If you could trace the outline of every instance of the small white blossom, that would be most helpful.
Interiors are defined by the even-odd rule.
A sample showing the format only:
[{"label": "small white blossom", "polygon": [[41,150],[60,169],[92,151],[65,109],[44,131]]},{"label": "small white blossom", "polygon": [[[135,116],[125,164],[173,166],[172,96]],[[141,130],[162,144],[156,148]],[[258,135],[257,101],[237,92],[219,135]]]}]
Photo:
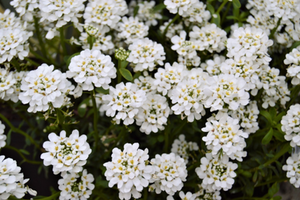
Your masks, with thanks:
[{"label": "small white blossom", "polygon": [[10,0],[10,5],[14,7],[20,18],[21,16],[22,20],[32,22],[33,20],[33,16],[37,15],[37,9],[39,5],[38,0],[12,0],[11,2]]},{"label": "small white blossom", "polygon": [[287,77],[292,77],[292,81],[290,82],[294,85],[296,85],[300,84],[300,46],[297,46],[299,47],[293,49],[291,53],[286,54],[286,59],[284,60],[284,64],[288,65],[287,72]]},{"label": "small white blossom", "polygon": [[59,200],[65,200],[76,199],[85,200],[89,199],[90,196],[95,186],[93,185],[94,178],[92,174],[88,173],[86,169],[85,169],[81,172],[77,173],[71,172],[72,173],[66,172],[61,173],[62,178],[58,180],[58,187],[61,192],[60,193]]},{"label": "small white blossom", "polygon": [[216,54],[215,53],[213,59],[209,59],[204,62],[206,63],[201,63],[201,65],[200,65],[202,69],[206,71],[211,76],[215,75],[219,75],[221,73],[221,69],[220,69],[222,64],[225,62],[225,58],[224,56],[220,56]]},{"label": "small white blossom", "polygon": [[175,153],[172,153],[168,154],[156,155],[155,158],[151,159],[151,163],[154,168],[155,172],[152,176],[152,181],[150,181],[155,183],[151,185],[150,184],[149,189],[150,191],[154,191],[154,189],[157,194],[160,194],[162,190],[163,191],[170,195],[174,195],[176,192],[181,190],[183,186],[183,182],[186,181],[187,175],[187,171],[185,163],[183,158],[182,158],[178,155],[173,154]]},{"label": "small white blossom", "polygon": [[295,104],[290,107],[285,116],[283,116],[281,122],[282,126],[281,128],[283,132],[285,132],[284,138],[288,141],[290,141],[290,145],[293,147],[298,146],[300,146],[300,134],[299,136],[300,128],[300,104]]},{"label": "small white blossom", "polygon": [[179,15],[183,15],[184,13],[188,11],[188,9],[198,0],[164,0],[164,4],[165,4],[167,9],[172,13],[174,14],[178,13]]},{"label": "small white blossom", "polygon": [[[287,172],[286,175],[287,178],[289,178],[290,183],[294,185],[297,189],[298,188],[300,187],[300,155],[299,153],[295,153],[291,155],[293,156],[288,157],[288,158],[286,161],[286,165],[283,165],[282,169]],[[300,147],[295,147],[298,148]]]},{"label": "small white blossom", "polygon": [[16,82],[16,81],[13,76],[13,73],[9,72],[9,70],[8,69],[0,68],[0,99],[7,100],[10,98],[8,96],[14,92],[14,91],[13,87]]},{"label": "small white blossom", "polygon": [[148,165],[149,161],[148,149],[143,150],[139,149],[139,144],[137,143],[132,144],[126,143],[122,152],[119,148],[114,148],[112,152],[112,161],[104,163],[106,170],[105,174],[106,178],[109,182],[109,187],[116,185],[119,190],[119,198],[129,200],[133,195],[133,198],[137,199],[141,197],[141,192],[143,188],[148,186],[153,172],[153,166]]},{"label": "small white blossom", "polygon": [[87,142],[87,136],[83,135],[79,136],[78,130],[73,130],[69,137],[66,136],[65,130],[61,131],[59,136],[52,132],[48,135],[49,141],[43,142],[43,148],[47,151],[41,154],[41,158],[45,166],[53,165],[53,171],[55,175],[61,172],[73,172],[77,173],[82,171],[82,166],[86,164],[88,156],[91,152],[91,148]]},{"label": "small white blossom", "polygon": [[150,25],[156,26],[158,22],[157,20],[162,19],[162,15],[159,13],[154,11],[153,9],[155,6],[155,1],[143,1],[139,0],[138,2],[132,1],[130,3],[130,7],[132,7],[132,10],[131,8],[130,12],[133,17],[134,8],[137,6],[138,6],[138,10],[136,16],[137,18],[138,16],[139,20],[145,22],[145,24],[148,26],[152,26]]},{"label": "small white blossom", "polygon": [[199,168],[198,166],[195,170],[199,178],[202,179],[202,187],[208,191],[219,190],[223,189],[225,191],[231,189],[233,184],[234,184],[234,178],[236,177],[236,173],[234,172],[238,167],[239,166],[235,163],[230,162],[228,156],[225,155],[220,158],[209,153],[207,153],[206,156],[201,158],[201,164]]},{"label": "small white blossom", "polygon": [[185,13],[184,11],[182,15],[184,18],[185,22],[188,22],[202,24],[206,24],[211,17],[211,15],[209,11],[204,9],[207,7],[205,6],[207,5],[200,1],[195,1],[191,6],[190,5]]},{"label": "small white blossom", "polygon": [[6,145],[6,135],[4,134],[5,126],[2,122],[1,120],[0,122],[0,149]]},{"label": "small white blossom", "polygon": [[[176,35],[180,35],[178,34],[180,33],[182,29],[183,31],[183,26],[182,22],[178,24],[173,23],[169,26],[165,36],[166,36],[167,39],[171,40],[172,37]],[[166,22],[162,25],[159,28],[162,34],[165,30],[168,25],[172,20],[171,18],[170,20]]]}]

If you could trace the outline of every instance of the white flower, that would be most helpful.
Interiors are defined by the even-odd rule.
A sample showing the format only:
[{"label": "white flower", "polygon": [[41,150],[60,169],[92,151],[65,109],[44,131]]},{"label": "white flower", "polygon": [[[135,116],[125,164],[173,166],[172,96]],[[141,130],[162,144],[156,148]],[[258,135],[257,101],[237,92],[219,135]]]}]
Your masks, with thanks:
[{"label": "white flower", "polygon": [[179,15],[183,15],[197,0],[164,0],[164,5],[165,3],[166,7],[171,13],[176,14],[178,11]]},{"label": "white flower", "polygon": [[234,163],[230,162],[228,156],[224,155],[220,159],[219,156],[212,156],[212,154],[208,153],[207,152],[206,156],[201,158],[201,164],[199,168],[198,166],[195,170],[199,178],[202,179],[202,184],[203,188],[209,191],[217,190],[221,190],[222,188],[225,192],[226,191],[232,188],[232,186],[234,183],[234,177],[236,177],[236,173],[234,172],[238,167],[238,165]]},{"label": "white flower", "polygon": [[31,35],[32,37],[32,32],[30,32],[26,31],[21,28],[17,27],[15,28],[11,27],[3,28],[1,26],[0,31],[0,64],[6,62],[6,61],[10,61],[15,57],[17,57],[22,60],[28,55],[29,51],[29,46],[28,39]]},{"label": "white flower", "polygon": [[[181,21],[179,24],[172,23],[169,27],[166,33],[166,38],[171,39],[173,36],[178,35],[179,35],[180,31],[183,30],[183,25]],[[168,20],[170,21],[164,22],[164,24],[159,27],[160,30],[163,34],[165,30],[168,25],[172,20],[173,19]]]},{"label": "white flower", "polygon": [[119,148],[114,148],[112,154],[112,161],[104,163],[106,170],[105,174],[106,178],[109,182],[109,187],[112,187],[116,184],[119,190],[119,198],[128,200],[132,196],[136,199],[141,198],[141,192],[143,188],[148,186],[151,176],[153,172],[153,167],[148,165],[149,161],[148,149],[143,150],[139,149],[139,144],[137,143],[132,144],[126,143],[122,152]]},{"label": "white flower", "polygon": [[284,60],[284,64],[288,65],[287,74],[286,76],[288,77],[292,77],[292,82],[290,82],[294,85],[296,85],[300,84],[300,48],[298,45],[298,47],[293,49],[291,53],[286,54],[286,59]]},{"label": "white flower", "polygon": [[211,59],[206,60],[205,63],[201,63],[201,68],[207,72],[208,72],[208,74],[212,76],[215,75],[219,75],[221,73],[221,69],[220,69],[222,64],[225,62],[225,58],[224,56],[220,56],[216,54],[214,54],[213,60]]},{"label": "white flower", "polygon": [[0,68],[0,99],[7,100],[9,100],[9,98],[8,96],[14,92],[14,91],[13,87],[16,82],[16,81],[13,76],[13,73],[8,71],[8,69]]},{"label": "white flower", "polygon": [[116,69],[113,62],[111,61],[111,57],[103,54],[98,50],[91,50],[87,49],[80,52],[80,55],[72,57],[69,67],[69,69],[66,74],[68,78],[72,78],[81,86],[83,90],[87,90],[90,91],[94,89],[94,87],[103,87],[104,89],[108,89],[112,78],[116,78]]},{"label": "white flower", "polygon": [[26,186],[25,187],[25,183],[29,181],[29,179],[24,179],[24,175],[20,172],[21,168],[17,166],[17,165],[16,161],[10,158],[4,158],[6,157],[1,155],[0,158],[0,198],[1,200],[5,200],[9,198],[12,195],[19,199],[23,197],[27,191],[32,190]]},{"label": "white flower", "polygon": [[198,144],[195,142],[188,142],[185,140],[185,136],[182,134],[180,135],[179,135],[178,139],[176,139],[174,140],[172,145],[171,152],[176,154],[183,158],[186,164],[188,163],[189,156],[189,152],[191,151],[195,151],[199,149]]},{"label": "white flower", "polygon": [[83,135],[79,136],[78,130],[73,130],[70,136],[66,138],[66,131],[61,131],[59,136],[54,133],[50,133],[48,136],[49,140],[43,143],[43,148],[47,151],[41,154],[41,158],[45,166],[53,165],[53,171],[55,175],[61,172],[73,172],[77,173],[82,171],[82,166],[85,165],[88,157],[91,152],[91,148],[87,142],[87,136]]},{"label": "white flower", "polygon": [[142,75],[135,79],[134,78],[134,83],[139,87],[137,88],[141,89],[147,93],[156,92],[156,86],[154,85],[154,81],[155,79],[150,76],[145,70],[144,72],[144,76],[142,76]]},{"label": "white flower", "polygon": [[67,94],[75,88],[71,83],[71,82],[66,79],[66,74],[58,70],[54,70],[54,65],[48,66],[47,64],[43,64],[35,70],[30,71],[22,81],[21,86],[21,91],[19,95],[19,99],[21,100],[23,104],[29,104],[28,112],[34,112],[42,111],[44,112],[50,109],[54,108],[58,108],[69,103],[67,98]]},{"label": "white flower", "polygon": [[157,64],[162,65],[164,65],[163,61],[165,60],[165,54],[164,49],[162,45],[155,42],[154,42],[148,38],[143,38],[145,39],[139,39],[133,42],[128,48],[130,51],[130,53],[127,59],[128,63],[130,61],[134,71],[145,71],[143,70],[153,71]]},{"label": "white flower", "polygon": [[6,135],[4,134],[5,126],[2,122],[1,120],[0,122],[0,149],[6,145]]},{"label": "white flower", "polygon": [[181,190],[183,186],[183,182],[186,181],[187,173],[186,165],[185,164],[184,159],[179,156],[174,154],[175,153],[172,153],[168,154],[156,155],[155,158],[151,159],[151,163],[154,168],[155,172],[152,176],[152,181],[150,181],[155,183],[151,185],[150,184],[149,189],[150,191],[154,191],[154,189],[157,194],[160,194],[162,190],[163,191],[170,195],[174,195],[175,193],[176,192]]},{"label": "white flower", "polygon": [[15,16],[15,12],[12,12],[8,9],[7,9],[3,12],[4,13],[0,12],[0,28],[20,28],[25,27],[25,24],[22,24],[21,19]]},{"label": "white flower", "polygon": [[205,143],[207,145],[207,149],[212,151],[211,154],[216,157],[220,154],[224,154],[230,158],[240,161],[244,160],[241,158],[247,156],[247,152],[243,151],[246,146],[245,138],[248,138],[249,133],[243,132],[240,128],[239,123],[239,119],[235,119],[229,116],[224,112],[220,112],[215,116],[210,117],[206,123],[204,128],[201,130],[209,133],[204,137],[202,139]]},{"label": "white flower", "polygon": [[158,130],[164,130],[165,127],[164,127],[167,123],[167,119],[170,113],[170,109],[167,100],[167,98],[158,94],[152,93],[148,93],[146,97],[146,100],[141,107],[136,117],[136,124],[140,126],[140,131],[149,134],[152,132],[158,132]]},{"label": "white flower", "polygon": [[137,85],[127,81],[126,85],[122,82],[118,84],[117,84],[115,88],[114,89],[111,85],[109,90],[109,94],[103,96],[104,105],[101,107],[101,111],[106,111],[106,115],[109,117],[114,117],[114,120],[119,124],[121,119],[123,122],[126,125],[132,124],[134,122],[134,118],[137,114],[140,107],[142,106],[146,99],[145,91],[139,89]]},{"label": "white flower", "polygon": [[6,96],[5,94],[4,100],[8,101],[9,100],[10,100],[16,103],[19,99],[19,94],[21,91],[21,83],[23,79],[27,74],[28,73],[27,71],[23,71],[17,72],[18,71],[13,71],[12,73],[11,71],[13,78],[13,80],[11,80],[11,83],[14,83],[11,88],[14,90],[12,90],[10,89],[6,91]]},{"label": "white flower", "polygon": [[152,26],[150,25],[156,26],[158,22],[157,21],[158,19],[162,19],[162,15],[159,13],[154,11],[153,9],[155,6],[155,4],[156,2],[152,0],[153,1],[139,1],[138,4],[136,4],[135,0],[130,2],[130,7],[132,7],[131,14],[133,16],[134,9],[137,5],[138,6],[138,11],[136,15],[140,20],[141,21],[146,22],[144,23],[148,26]]},{"label": "white flower", "polygon": [[197,200],[221,200],[222,198],[220,194],[220,191],[218,190],[209,190],[213,188],[208,189],[208,188],[205,189],[201,186],[203,185],[198,184],[199,188],[199,190],[196,194],[197,198]]},{"label": "white flower", "polygon": [[71,172],[72,173],[66,172],[61,173],[62,177],[62,178],[58,180],[58,187],[60,191],[61,189],[59,200],[65,200],[76,199],[85,200],[89,199],[90,196],[94,187],[95,187],[93,183],[94,179],[93,175],[88,173],[86,169],[85,169],[81,172],[77,173]]},{"label": "white flower", "polygon": [[294,185],[297,189],[298,188],[300,187],[300,154],[298,153],[294,153],[296,154],[292,154],[292,156],[288,157],[288,159],[286,161],[286,165],[283,165],[282,169],[287,172],[286,175],[287,178],[289,178],[290,183]]},{"label": "white flower", "polygon": [[145,38],[148,34],[149,27],[142,22],[139,22],[138,18],[136,17],[132,17],[126,18],[128,17],[123,17],[121,22],[118,23],[118,27],[117,29],[119,33],[118,34],[119,39],[125,39],[125,43],[130,44],[134,42],[135,40]]},{"label": "white flower", "polygon": [[86,24],[90,24],[92,23],[100,25],[106,25],[110,27],[111,28],[116,28],[117,24],[120,20],[123,15],[127,14],[128,10],[127,5],[125,0],[113,0],[109,1],[103,0],[91,0],[87,5],[83,16]]},{"label": "white flower", "polygon": [[[82,13],[80,12],[83,12],[85,7],[83,3],[87,0],[66,0],[62,1],[50,0],[44,0],[39,2],[40,15],[41,17],[40,22],[48,24],[54,23],[55,24],[55,28],[53,29],[57,29],[65,25],[69,22],[73,22],[75,26],[77,26],[79,22],[78,18],[82,17]],[[52,36],[47,37],[47,39],[52,39],[54,35],[50,35]]]},{"label": "white flower", "polygon": [[197,50],[201,51],[206,50],[207,50],[211,53],[215,51],[217,52],[221,52],[225,47],[225,41],[227,40],[226,33],[225,31],[217,27],[216,24],[208,24],[200,28],[197,26],[193,26],[193,30],[189,33],[190,39],[197,47]]},{"label": "white flower", "polygon": [[14,7],[19,16],[20,17],[25,21],[33,22],[33,16],[36,15],[37,15],[36,10],[37,9],[39,5],[38,0],[12,0],[11,2],[10,0],[10,5]]},{"label": "white flower", "polygon": [[300,134],[299,136],[300,128],[300,104],[295,104],[290,107],[285,116],[283,116],[281,122],[282,126],[281,128],[283,132],[285,132],[284,138],[288,141],[290,141],[290,145],[293,147],[298,146],[300,146]]},{"label": "white flower", "polygon": [[192,4],[194,5],[189,6],[186,12],[183,12],[182,16],[185,18],[184,20],[189,22],[203,24],[207,23],[211,16],[210,12],[207,10],[205,10],[206,6],[207,5],[200,1],[196,1]]}]

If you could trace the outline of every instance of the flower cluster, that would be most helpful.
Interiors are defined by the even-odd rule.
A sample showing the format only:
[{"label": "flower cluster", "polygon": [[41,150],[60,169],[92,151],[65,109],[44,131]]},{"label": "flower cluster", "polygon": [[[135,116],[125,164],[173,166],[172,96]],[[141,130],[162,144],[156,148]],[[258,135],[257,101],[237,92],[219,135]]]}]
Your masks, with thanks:
[{"label": "flower cluster", "polygon": [[5,126],[2,122],[1,120],[0,123],[0,148],[4,147],[6,144],[6,135],[4,134]]},{"label": "flower cluster", "polygon": [[126,143],[122,152],[119,148],[114,148],[112,152],[112,161],[104,163],[104,165],[107,169],[105,173],[106,178],[109,182],[109,187],[113,187],[116,183],[119,190],[119,199],[130,199],[132,195],[136,199],[141,197],[141,192],[143,188],[148,186],[150,180],[153,173],[153,168],[148,165],[149,161],[148,149],[143,150],[139,149],[139,144],[137,143],[132,144]]},{"label": "flower cluster", "polygon": [[138,8],[138,10],[136,15],[139,19],[140,21],[145,22],[146,25],[149,26],[155,26],[159,23],[158,22],[157,20],[162,19],[162,15],[159,13],[154,11],[153,7],[155,6],[155,1],[143,1],[139,0],[137,1],[130,1],[130,5],[128,6],[132,9],[129,12],[132,14],[130,15],[134,15],[134,10],[137,6]]},{"label": "flower cluster", "polygon": [[5,158],[5,156],[1,155],[0,158],[0,199],[6,200],[7,199],[12,195],[18,198],[22,198],[25,194],[27,192],[28,192],[32,195],[36,196],[36,192],[31,189],[27,186],[24,185],[30,180],[28,179],[24,179],[24,175],[20,172],[21,168],[17,166],[17,165],[16,161],[10,158]]},{"label": "flower cluster", "polygon": [[286,54],[286,59],[284,60],[284,64],[288,65],[287,72],[287,77],[292,77],[292,81],[290,82],[294,85],[296,85],[300,84],[300,48],[298,45],[298,47],[293,49],[291,53]]},{"label": "flower cluster", "polygon": [[300,128],[300,116],[299,118],[300,112],[300,106],[299,104],[295,104],[290,107],[286,115],[282,117],[281,124],[282,124],[281,128],[283,132],[285,132],[284,138],[288,141],[290,141],[290,145],[293,147],[298,146],[300,146],[300,134],[299,136]]},{"label": "flower cluster", "polygon": [[53,171],[55,175],[61,172],[73,172],[77,173],[82,171],[82,166],[86,164],[86,161],[91,151],[90,147],[86,140],[88,136],[84,135],[79,136],[78,130],[73,130],[70,136],[68,138],[65,131],[61,131],[59,136],[54,133],[51,133],[48,135],[49,141],[44,142],[43,147],[47,152],[41,154],[41,158],[43,161],[45,166],[53,165]]}]

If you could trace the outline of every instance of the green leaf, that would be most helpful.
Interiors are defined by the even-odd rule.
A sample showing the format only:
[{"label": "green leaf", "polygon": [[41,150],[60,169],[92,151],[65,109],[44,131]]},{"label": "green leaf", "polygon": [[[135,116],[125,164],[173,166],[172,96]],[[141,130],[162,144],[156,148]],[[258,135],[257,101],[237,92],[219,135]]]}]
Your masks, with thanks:
[{"label": "green leaf", "polygon": [[219,28],[220,26],[220,20],[221,22],[219,13],[216,13],[212,15],[214,15],[218,15],[215,17],[213,16],[212,18],[212,22],[215,23]]},{"label": "green leaf", "polygon": [[273,120],[272,121],[272,117],[269,112],[265,110],[261,110],[260,113],[260,114],[266,118],[271,124]]},{"label": "green leaf", "polygon": [[133,14],[134,14],[134,17],[138,14],[139,6],[135,6]]},{"label": "green leaf", "polygon": [[210,11],[211,14],[214,14],[215,13],[215,9],[214,8],[211,4],[207,3],[206,6],[207,10]]},{"label": "green leaf", "polygon": [[105,94],[109,94],[109,90],[108,89],[106,90],[101,87],[97,87],[99,88],[96,88],[96,92],[99,93]]},{"label": "green leaf", "polygon": [[244,186],[245,193],[248,195],[246,196],[252,197],[254,192],[254,184],[249,181],[247,181],[245,187]]},{"label": "green leaf", "polygon": [[280,122],[282,118],[286,113],[287,112],[282,112],[278,114],[274,119],[274,120],[276,123]]},{"label": "green leaf", "polygon": [[292,50],[292,49],[296,48],[300,45],[300,41],[296,41],[296,43],[295,41],[289,49],[291,52]]},{"label": "green leaf", "polygon": [[20,148],[20,152],[21,152],[26,155],[30,155],[30,154],[27,150],[21,149]]},{"label": "green leaf", "polygon": [[269,197],[273,197],[279,190],[279,184],[276,182],[269,188],[268,193]]},{"label": "green leaf", "polygon": [[232,0],[233,4],[235,8],[240,8],[241,6],[241,5],[239,1],[240,0]]},{"label": "green leaf", "polygon": [[132,75],[130,71],[124,68],[121,68],[119,69],[121,74],[126,80],[130,81],[134,80],[133,79]]},{"label": "green leaf", "polygon": [[273,136],[273,128],[270,128],[270,129],[267,134],[266,134],[262,140],[262,144],[266,145],[267,144],[270,142]]},{"label": "green leaf", "polygon": [[120,61],[118,62],[122,62],[121,63],[120,67],[122,68],[126,68],[128,64],[128,62],[126,61]]},{"label": "green leaf", "polygon": [[68,57],[66,57],[68,56],[64,57],[64,61],[65,61],[67,66],[69,66],[70,63],[72,58],[80,54],[80,52],[76,52],[78,53],[75,53],[72,55]]},{"label": "green leaf", "polygon": [[233,19],[238,21],[240,19],[234,16],[227,16],[226,19]]},{"label": "green leaf", "polygon": [[166,5],[163,3],[161,3],[157,5],[151,10],[154,12],[160,12],[158,11],[162,10],[166,8]]},{"label": "green leaf", "polygon": [[257,169],[254,173],[253,178],[252,176],[252,181],[255,182],[257,181],[258,173]]},{"label": "green leaf", "polygon": [[275,138],[279,141],[284,142],[285,141],[284,136],[284,134],[281,134],[283,133],[277,130],[274,130],[274,133],[273,134]]}]

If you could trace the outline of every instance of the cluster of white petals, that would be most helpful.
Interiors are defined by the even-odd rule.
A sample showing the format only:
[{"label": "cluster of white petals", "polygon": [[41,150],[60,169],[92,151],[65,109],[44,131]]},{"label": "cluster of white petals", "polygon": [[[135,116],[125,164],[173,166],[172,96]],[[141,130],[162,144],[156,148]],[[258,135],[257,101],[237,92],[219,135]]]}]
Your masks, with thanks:
[{"label": "cluster of white petals", "polygon": [[148,34],[149,26],[145,25],[143,22],[139,22],[139,19],[136,17],[123,17],[121,21],[121,22],[118,23],[118,38],[120,39],[124,39],[126,44],[132,44],[135,40],[145,38]]},{"label": "cluster of white petals", "polygon": [[0,149],[6,145],[6,135],[4,134],[5,126],[2,122],[1,120],[0,122]]},{"label": "cluster of white petals", "polygon": [[45,141],[43,144],[43,148],[44,148],[46,152],[41,154],[41,158],[45,166],[52,165],[54,174],[57,174],[63,172],[72,172],[77,173],[83,170],[82,166],[86,164],[88,156],[91,152],[91,148],[87,142],[87,135],[79,135],[79,130],[73,130],[69,137],[66,136],[66,131],[62,130],[59,136],[52,132],[48,135],[49,141]]},{"label": "cluster of white petals", "polygon": [[136,17],[138,17],[140,21],[144,22],[147,26],[151,26],[151,25],[155,26],[159,23],[158,22],[157,20],[162,19],[162,15],[158,12],[155,12],[153,8],[155,7],[156,2],[152,0],[150,1],[145,1],[139,0],[137,1],[130,1],[130,6],[129,4],[130,9],[129,11],[132,16],[134,15],[134,10],[135,12],[136,7],[138,7],[137,14],[136,12]]},{"label": "cluster of white petals", "polygon": [[13,78],[12,82],[14,83],[10,89],[6,91],[6,95],[4,96],[4,100],[6,101],[10,100],[16,103],[19,99],[19,94],[21,91],[21,83],[23,79],[27,75],[28,71],[22,71],[18,72],[16,71],[14,71],[9,73],[12,73]]},{"label": "cluster of white petals", "polygon": [[[286,175],[287,178],[289,178],[290,183],[294,185],[297,189],[298,188],[300,187],[300,154],[298,153],[292,153],[292,156],[288,157],[288,158],[286,161],[286,165],[283,165],[282,169],[287,172]],[[300,147],[295,147],[298,148]]]},{"label": "cluster of white petals", "polygon": [[53,0],[44,0],[39,2],[39,7],[41,19],[40,20],[41,23],[51,24],[55,23],[55,27],[54,28],[49,30],[46,36],[47,39],[52,39],[59,32],[56,30],[70,22],[74,23],[75,26],[77,26],[79,22],[79,18],[82,17],[82,12],[83,12],[85,8],[84,3],[86,0],[65,0],[61,1]]},{"label": "cluster of white petals", "polygon": [[244,132],[240,129],[239,120],[231,117],[225,112],[220,112],[215,116],[210,117],[207,121],[204,128],[203,127],[201,131],[208,132],[208,134],[202,138],[206,145],[208,150],[211,150],[211,155],[217,158],[219,154],[223,154],[223,156],[227,156],[234,160],[242,161],[247,154],[247,152],[243,151],[246,146],[245,138],[248,138],[248,133]]},{"label": "cluster of white petals", "polygon": [[17,165],[16,161],[10,158],[5,158],[5,156],[1,155],[0,158],[0,200],[4,200],[8,199],[11,195],[16,197],[20,199],[24,196],[26,192],[28,192],[32,195],[36,196],[36,192],[31,189],[27,186],[24,185],[30,180],[28,179],[24,179],[24,175],[20,172],[21,168]]},{"label": "cluster of white petals", "polygon": [[164,0],[164,5],[165,3],[166,7],[170,12],[174,14],[178,13],[180,15],[184,15],[193,4],[197,2],[197,0]]},{"label": "cluster of white petals", "polygon": [[139,149],[139,144],[137,143],[132,144],[126,143],[122,152],[119,148],[114,148],[112,152],[112,161],[104,163],[106,170],[105,174],[106,178],[109,182],[109,187],[116,185],[119,190],[119,198],[129,200],[132,196],[136,199],[141,198],[141,192],[143,188],[148,186],[150,180],[153,173],[153,166],[148,165],[149,161],[148,149],[143,150]]},{"label": "cluster of white petals", "polygon": [[47,64],[43,64],[37,68],[27,73],[25,78],[23,78],[21,85],[21,90],[22,90],[19,94],[19,98],[23,104],[29,104],[28,112],[36,112],[41,111],[45,112],[53,107],[55,108],[59,108],[65,105],[69,104],[69,100],[67,96],[74,88],[70,81],[68,81],[65,74],[58,70],[54,70],[54,65],[48,66]]},{"label": "cluster of white petals", "polygon": [[14,92],[13,87],[16,82],[16,81],[13,76],[13,73],[8,70],[9,69],[0,68],[0,99],[6,100],[10,98],[7,97]]},{"label": "cluster of white petals", "polygon": [[122,119],[125,125],[133,124],[132,123],[134,122],[134,118],[137,114],[139,110],[140,107],[142,106],[146,99],[145,90],[144,92],[141,88],[140,90],[137,85],[133,83],[129,82],[125,84],[122,82],[113,87],[111,85],[109,89],[109,94],[103,96],[103,105],[100,109],[101,111],[105,111],[107,116],[112,117],[114,117],[114,121],[119,124]]},{"label": "cluster of white petals", "polygon": [[149,39],[150,38],[145,38],[143,39],[139,39],[130,44],[128,48],[130,51],[130,53],[127,59],[128,62],[131,62],[131,67],[132,65],[134,72],[147,70],[148,71],[153,71],[157,64],[158,65],[164,65],[163,61],[165,60],[165,54],[164,49],[162,45]]},{"label": "cluster of white petals", "polygon": [[146,95],[146,99],[142,106],[139,109],[139,111],[136,117],[136,124],[140,126],[140,131],[149,134],[152,132],[156,133],[159,130],[164,130],[166,123],[167,125],[167,120],[170,113],[170,109],[167,100],[167,98],[158,94],[153,93],[149,93]]},{"label": "cluster of white petals", "polygon": [[154,175],[153,173],[151,182],[155,182],[153,184],[149,186],[149,191],[154,191],[158,194],[159,194],[163,191],[170,195],[174,195],[176,192],[181,190],[183,186],[183,182],[185,182],[187,177],[187,172],[186,165],[184,159],[180,157],[180,156],[173,153],[167,154],[163,153],[165,154],[159,155],[155,155],[155,158],[151,159],[151,164],[154,168]]},{"label": "cluster of white petals", "polygon": [[11,2],[10,0],[10,5],[14,7],[16,12],[18,13],[19,17],[23,18],[22,19],[22,20],[31,22],[32,21],[33,21],[34,16],[38,14],[37,13],[36,11],[39,6],[39,4],[38,0],[12,0]]},{"label": "cluster of white petals", "polygon": [[196,194],[199,200],[221,200],[222,198],[220,194],[220,191],[219,190],[215,190],[211,191],[203,188],[202,185],[197,185],[199,186],[199,190]]},{"label": "cluster of white petals", "polygon": [[213,59],[209,59],[202,63],[201,63],[200,67],[205,71],[211,76],[218,75],[221,73],[221,67],[225,61],[226,58],[224,56],[220,56],[216,54],[214,54]]},{"label": "cluster of white petals", "polygon": [[[167,39],[171,39],[173,36],[178,35],[181,31],[182,29],[183,31],[183,26],[182,22],[177,24],[176,23],[172,23],[168,28],[165,36],[166,36]],[[159,28],[162,34],[165,30],[168,25],[172,20],[171,18],[170,20],[161,25]]]},{"label": "cluster of white petals", "polygon": [[236,173],[234,172],[238,167],[239,166],[235,163],[230,162],[228,156],[225,155],[220,158],[218,156],[214,156],[210,153],[207,153],[206,156],[201,158],[201,164],[199,168],[198,166],[195,170],[199,178],[202,179],[202,187],[208,191],[214,191],[223,189],[225,191],[231,189],[233,184],[234,184],[234,178],[236,177]]},{"label": "cluster of white petals", "polygon": [[191,151],[195,151],[199,150],[199,147],[197,143],[195,142],[187,142],[185,139],[185,135],[181,134],[182,135],[179,135],[178,139],[176,139],[174,140],[172,145],[171,152],[176,154],[183,158],[186,164],[188,163],[189,157],[189,152]]},{"label": "cluster of white petals", "polygon": [[94,181],[94,178],[92,174],[88,173],[86,169],[85,169],[81,172],[77,173],[71,172],[72,173],[64,172],[61,174],[62,178],[58,180],[58,186],[59,190],[61,190],[59,198],[59,200],[65,200],[76,199],[85,200],[89,199],[90,195],[92,194],[92,190],[93,190],[95,186],[92,182]]},{"label": "cluster of white petals", "polygon": [[290,145],[293,147],[298,146],[300,146],[300,136],[299,131],[300,133],[300,104],[295,104],[290,107],[286,115],[282,117],[281,124],[282,125],[281,128],[283,132],[285,132],[284,138],[288,141],[290,141]]},{"label": "cluster of white petals", "polygon": [[193,26],[193,28],[189,35],[191,39],[190,39],[196,46],[199,51],[207,50],[211,53],[215,51],[220,52],[225,49],[225,43],[227,39],[226,34],[226,32],[222,29],[216,26],[216,24],[208,24],[200,28],[197,26]]},{"label": "cluster of white petals", "polygon": [[191,23],[204,24],[208,22],[208,21],[211,17],[211,15],[209,11],[205,9],[206,7],[206,6],[203,2],[199,1],[193,1],[194,3],[188,7],[187,11],[185,12],[183,12],[182,17],[183,15],[186,25],[189,21]]},{"label": "cluster of white petals", "polygon": [[78,84],[84,90],[90,91],[94,89],[94,87],[102,87],[107,90],[112,79],[116,77],[116,69],[113,62],[111,61],[111,57],[103,54],[98,50],[91,50],[87,49],[82,51],[81,51],[79,55],[73,57],[69,65],[69,69],[66,73],[68,78],[73,78]]},{"label": "cluster of white petals", "polygon": [[284,64],[288,65],[287,72],[286,76],[288,77],[292,77],[292,81],[290,82],[294,85],[296,85],[300,84],[300,46],[297,46],[299,47],[293,49],[291,53],[286,54],[286,59],[284,60]]}]

